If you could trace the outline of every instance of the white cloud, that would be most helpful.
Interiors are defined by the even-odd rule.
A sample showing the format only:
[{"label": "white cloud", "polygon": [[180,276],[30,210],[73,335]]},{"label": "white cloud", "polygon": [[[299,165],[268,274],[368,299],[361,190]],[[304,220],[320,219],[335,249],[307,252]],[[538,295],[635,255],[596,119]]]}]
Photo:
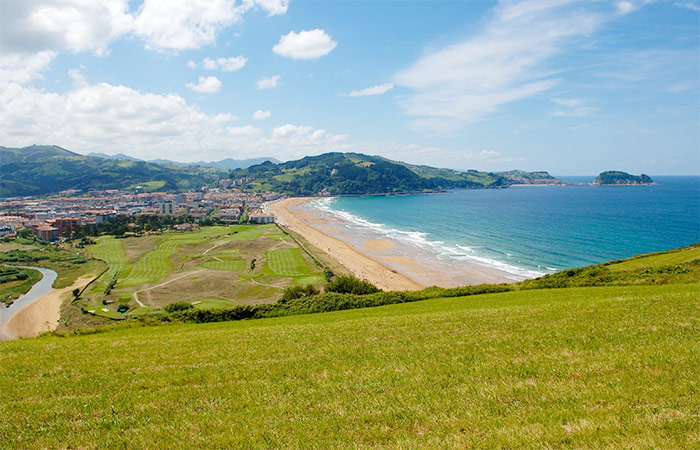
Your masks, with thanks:
[{"label": "white cloud", "polygon": [[0,25],[3,35],[0,41],[0,54],[16,53],[31,54],[43,51],[90,51],[100,55],[106,54],[110,43],[125,36],[135,36],[141,38],[149,49],[160,51],[174,51],[199,48],[215,42],[222,30],[233,24],[240,23],[245,14],[255,9],[261,9],[272,15],[285,14],[289,4],[288,0],[194,0],[144,0],[136,11],[130,11],[128,0],[22,0],[18,1],[3,1]]},{"label": "white cloud", "polygon": [[235,127],[231,127],[227,128],[227,132],[231,135],[236,136],[246,136],[257,135],[261,133],[260,129],[250,125]]},{"label": "white cloud", "polygon": [[3,1],[0,19],[0,26],[3,36],[0,42],[0,53],[26,53],[31,54],[47,50],[56,51],[66,50],[75,51],[91,51],[97,54],[105,54],[109,43],[115,38],[123,35],[131,29],[133,24],[133,17],[128,14],[128,4],[126,0],[64,0],[59,2],[51,0],[24,0],[20,1]]},{"label": "white cloud", "polygon": [[202,93],[214,93],[218,92],[221,88],[222,83],[218,78],[214,76],[210,76],[206,77],[200,76],[197,84],[191,83],[187,83],[185,86],[197,92]]},{"label": "white cloud", "polygon": [[615,3],[618,10],[621,14],[627,14],[632,12],[638,9],[638,5],[630,1],[619,1]]},{"label": "white cloud", "polygon": [[161,158],[166,153],[169,159],[181,161],[213,160],[230,157],[232,150],[240,158],[268,155],[283,159],[293,159],[310,154],[318,154],[328,151],[347,151],[346,136],[332,134],[309,126],[286,125],[266,135],[260,129],[250,125],[234,127],[230,124],[236,118],[229,114],[205,114],[176,94],[161,95],[141,92],[127,87],[102,83],[76,88],[63,94],[49,93],[10,82],[4,90],[0,104],[0,142],[7,146],[20,147],[37,143],[52,143],[81,153],[96,152],[126,153],[145,159]]},{"label": "white cloud", "polygon": [[316,29],[312,30],[304,30],[297,33],[292,31],[286,35],[281,36],[279,42],[273,47],[273,51],[280,56],[296,59],[317,59],[330,53],[337,45],[325,31],[321,29]]},{"label": "white cloud", "polygon": [[197,66],[196,62],[192,61],[194,60],[189,60],[187,63],[187,67],[190,69],[195,69]]},{"label": "white cloud", "polygon": [[226,72],[237,71],[244,67],[248,59],[240,55],[235,57],[213,59],[205,58],[202,63],[204,68],[208,70],[220,70]]},{"label": "white cloud", "polygon": [[528,0],[519,2],[501,1],[482,30],[470,39],[425,54],[410,67],[395,74],[395,83],[408,88],[414,92],[400,100],[406,114],[418,117],[414,125],[437,130],[454,128],[477,121],[503,105],[539,94],[555,86],[560,81],[553,77],[547,63],[551,58],[562,53],[572,40],[587,36],[597,29],[605,18],[600,13],[587,10],[575,0]]},{"label": "white cloud", "polygon": [[79,69],[72,69],[68,71],[68,73],[69,77],[73,80],[73,84],[75,87],[79,87],[87,85],[87,81],[84,75],[81,73]]},{"label": "white cloud", "polygon": [[258,110],[254,112],[253,116],[252,116],[254,120],[263,120],[267,119],[271,116],[271,112],[268,110]]},{"label": "white cloud", "polygon": [[41,77],[41,73],[49,67],[56,55],[55,51],[42,51],[37,53],[28,55],[19,53],[0,54],[0,87],[5,83],[13,82],[22,83],[27,83],[33,80]]},{"label": "white cloud", "polygon": [[691,1],[681,2],[675,2],[674,5],[675,6],[688,9],[695,11],[700,11],[700,3],[696,0],[695,1],[695,2]]},{"label": "white cloud", "polygon": [[257,89],[268,89],[277,87],[279,85],[279,81],[281,77],[280,75],[276,75],[268,78],[263,78],[258,81],[257,81],[256,85]]},{"label": "white cloud", "polygon": [[380,95],[385,93],[394,88],[393,83],[385,83],[383,84],[374,86],[359,90],[353,90],[346,94],[340,94],[343,95],[353,97],[365,96]]}]

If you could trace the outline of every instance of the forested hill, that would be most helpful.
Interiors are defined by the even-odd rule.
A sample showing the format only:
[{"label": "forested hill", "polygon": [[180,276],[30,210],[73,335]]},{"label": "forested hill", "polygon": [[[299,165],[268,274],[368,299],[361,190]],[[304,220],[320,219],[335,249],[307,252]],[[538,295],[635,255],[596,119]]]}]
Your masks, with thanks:
[{"label": "forested hill", "polygon": [[645,174],[642,174],[638,176],[620,171],[607,171],[599,174],[593,183],[595,185],[609,186],[610,185],[648,185],[655,184],[652,178]]},{"label": "forested hill", "polygon": [[328,153],[277,164],[268,161],[247,168],[227,171],[206,167],[156,163],[125,159],[109,159],[102,157],[84,156],[56,146],[31,146],[23,148],[0,147],[0,197],[43,195],[71,189],[86,191],[90,189],[128,189],[144,191],[171,191],[193,189],[215,184],[222,179],[237,180],[235,185],[246,191],[274,191],[291,195],[358,195],[416,193],[459,188],[491,188],[506,187],[513,184],[538,184],[559,182],[545,172],[524,172],[516,171],[495,173],[470,170],[465,172],[397,162],[380,157],[353,153]]},{"label": "forested hill", "polygon": [[286,192],[291,195],[360,195],[423,192],[454,188],[470,188],[503,187],[509,184],[505,178],[492,173],[473,171],[462,172],[448,169],[441,169],[424,166],[418,166],[388,160],[382,157],[351,153],[326,153],[280,164],[265,163],[232,172],[232,178],[243,180],[243,187],[254,190]]},{"label": "forested hill", "polygon": [[181,190],[200,187],[226,176],[228,172],[205,167],[182,167],[171,164],[158,164],[120,159],[108,159],[81,155],[56,146],[33,146],[22,148],[0,147],[0,197],[40,195],[72,189],[84,191],[90,189],[123,189],[128,188],[146,190]]}]

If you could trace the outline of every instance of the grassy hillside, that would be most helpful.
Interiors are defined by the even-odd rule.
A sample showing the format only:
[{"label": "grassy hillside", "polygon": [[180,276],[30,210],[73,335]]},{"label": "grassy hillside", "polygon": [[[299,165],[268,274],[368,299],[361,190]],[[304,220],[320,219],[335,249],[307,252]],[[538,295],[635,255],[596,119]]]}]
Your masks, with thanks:
[{"label": "grassy hillside", "polygon": [[3,175],[0,181],[0,197],[39,195],[57,192],[70,189],[85,190],[92,188],[101,189],[135,188],[140,185],[142,190],[171,190],[191,188],[197,188],[217,180],[225,172],[210,168],[196,167],[183,167],[165,164],[155,164],[138,161],[107,159],[80,155],[55,146],[32,146],[23,148],[14,148],[0,147],[0,171]]},{"label": "grassy hillside", "polygon": [[467,298],[444,299],[342,312],[229,323],[120,329],[103,333],[62,338],[52,336],[31,340],[0,343],[0,410],[5,419],[0,424],[0,439],[7,448],[283,448],[696,448],[700,443],[700,395],[700,313],[697,307],[698,285],[671,285],[508,292]]},{"label": "grassy hillside", "polygon": [[232,172],[232,178],[248,180],[243,187],[257,191],[273,191],[284,192],[294,195],[356,195],[419,192],[450,188],[476,188],[505,186],[504,179],[493,174],[474,171],[465,172],[421,166],[415,166],[388,160],[380,157],[351,153],[329,153],[280,164],[265,163]]},{"label": "grassy hillside", "polygon": [[[700,282],[684,273],[662,280],[667,284],[533,289],[462,297],[440,298],[388,306],[245,321],[141,327],[128,324],[90,334],[59,336],[0,343],[0,440],[6,448],[622,448],[698,448],[700,444],[700,314]],[[610,263],[605,266],[622,277],[673,266],[697,265],[698,246]],[[269,260],[269,269],[293,276],[298,270],[288,250]]]}]

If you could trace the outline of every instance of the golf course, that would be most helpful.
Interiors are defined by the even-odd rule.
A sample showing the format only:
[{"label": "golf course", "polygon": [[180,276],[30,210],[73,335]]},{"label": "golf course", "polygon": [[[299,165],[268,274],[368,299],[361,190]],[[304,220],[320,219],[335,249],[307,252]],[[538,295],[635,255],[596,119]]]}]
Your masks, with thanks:
[{"label": "golf course", "polygon": [[275,302],[287,286],[303,284],[324,284],[323,271],[296,243],[291,237],[273,225],[239,225],[204,227],[196,231],[180,232],[175,231],[137,237],[117,238],[113,236],[101,236],[88,249],[92,257],[104,261],[108,268],[75,305],[92,314],[109,318],[123,318],[144,313],[174,302],[188,302],[199,308]]}]

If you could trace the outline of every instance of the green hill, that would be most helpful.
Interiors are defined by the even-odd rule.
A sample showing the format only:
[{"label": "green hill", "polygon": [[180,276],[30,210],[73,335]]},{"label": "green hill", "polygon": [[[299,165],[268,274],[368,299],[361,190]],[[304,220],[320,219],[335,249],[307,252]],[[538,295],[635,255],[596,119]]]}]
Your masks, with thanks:
[{"label": "green hill", "polygon": [[197,188],[217,180],[226,172],[210,168],[194,167],[182,167],[174,165],[149,163],[138,161],[107,159],[80,155],[56,146],[31,146],[23,148],[0,147],[0,172],[3,176],[0,180],[0,197],[40,195],[71,189],[83,190],[94,189],[112,189],[133,188],[142,184],[142,190],[171,190]]},{"label": "green hill", "polygon": [[417,166],[388,160],[384,158],[353,153],[327,153],[279,164],[265,163],[232,172],[231,178],[245,180],[242,187],[256,191],[272,191],[283,192],[293,195],[362,195],[422,192],[453,188],[469,188],[502,187],[508,185],[504,179],[494,174],[474,171],[463,172],[447,169],[441,169],[424,166]]},{"label": "green hill", "polygon": [[528,184],[554,183],[558,181],[545,172],[527,172],[515,171],[500,173],[480,172],[475,170],[461,171],[414,165],[356,153],[329,153],[277,164],[268,161],[243,169],[228,171],[192,165],[152,163],[131,159],[115,159],[80,155],[55,146],[33,146],[22,148],[0,147],[0,197],[42,195],[72,189],[83,191],[90,189],[130,189],[174,191],[201,187],[227,177],[239,181],[238,186],[251,191],[273,191],[294,195],[360,195],[416,193],[458,188],[495,188],[524,183]]},{"label": "green hill", "polygon": [[597,185],[647,185],[654,184],[654,182],[648,175],[644,174],[637,176],[629,174],[625,172],[617,171],[607,171],[599,174],[592,184]]},{"label": "green hill", "polygon": [[[69,335],[0,343],[0,406],[4,419],[0,424],[0,440],[5,448],[576,448],[698,448],[700,444],[700,313],[698,306],[700,283],[634,286],[612,286],[525,290],[465,297],[441,298],[383,307],[235,322],[114,328],[93,334]],[[697,264],[696,247],[607,264],[615,272],[657,271],[669,265]]]}]

